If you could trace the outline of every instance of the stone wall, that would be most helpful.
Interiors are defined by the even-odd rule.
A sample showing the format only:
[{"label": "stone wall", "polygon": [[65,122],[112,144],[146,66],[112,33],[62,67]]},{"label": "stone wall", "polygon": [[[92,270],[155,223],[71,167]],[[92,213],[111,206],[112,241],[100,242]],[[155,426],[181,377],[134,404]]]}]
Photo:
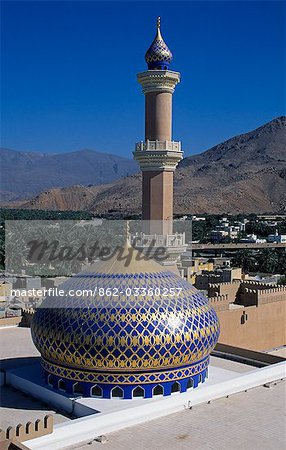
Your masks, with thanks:
[{"label": "stone wall", "polygon": [[229,309],[229,304],[228,295],[216,295],[218,296],[210,297],[209,298],[209,302],[210,302],[212,307],[217,311],[225,310]]},{"label": "stone wall", "polygon": [[217,311],[221,328],[221,332],[219,342],[221,343],[253,350],[266,350],[285,345],[286,338],[285,327],[286,301],[277,301],[277,302],[261,304],[258,307],[254,306],[249,306],[245,308],[237,309],[233,309]]},{"label": "stone wall", "polygon": [[237,298],[237,303],[245,306],[249,306],[253,305],[258,306],[263,304],[277,302],[286,300],[286,286],[269,285],[261,283],[253,282],[245,282],[241,283]]},{"label": "stone wall", "polygon": [[43,420],[38,419],[34,422],[28,422],[23,424],[21,423],[14,427],[11,426],[4,430],[0,429],[0,449],[1,447],[1,443],[6,440],[13,440],[21,442],[39,437],[43,435],[49,434],[53,432],[53,415],[46,415]]},{"label": "stone wall", "polygon": [[20,316],[16,317],[6,317],[0,318],[0,327],[3,326],[14,326],[12,325],[18,326],[21,321],[22,317]]},{"label": "stone wall", "polygon": [[214,273],[211,273],[207,274],[202,274],[196,275],[195,283],[195,287],[200,290],[206,290],[208,289],[209,283],[219,283],[222,279],[221,275],[213,274]]},{"label": "stone wall", "polygon": [[237,294],[240,286],[240,281],[238,280],[234,280],[234,281],[227,283],[229,282],[223,283],[210,283],[208,287],[208,295],[209,297],[213,297],[219,295],[227,295],[229,302],[233,303],[236,299]]}]

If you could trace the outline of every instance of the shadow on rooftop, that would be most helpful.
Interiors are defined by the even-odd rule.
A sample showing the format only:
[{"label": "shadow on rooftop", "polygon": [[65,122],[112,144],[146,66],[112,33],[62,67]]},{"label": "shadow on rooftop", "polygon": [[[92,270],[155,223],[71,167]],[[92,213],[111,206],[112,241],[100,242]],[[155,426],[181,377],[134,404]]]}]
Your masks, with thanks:
[{"label": "shadow on rooftop", "polygon": [[6,371],[6,370],[25,366],[34,364],[40,361],[40,356],[31,357],[30,355],[30,357],[26,357],[8,358],[1,360],[1,365],[0,367],[1,371]]},{"label": "shadow on rooftop", "polygon": [[[32,397],[30,395],[23,392],[9,385],[5,385],[1,386],[0,407],[5,408],[28,410],[32,411],[33,410],[37,411],[40,410],[46,411],[50,409],[50,406],[46,404],[42,401]],[[38,357],[20,357],[16,358],[8,358],[1,361],[1,373],[11,369],[28,366],[39,362],[40,358]]]}]

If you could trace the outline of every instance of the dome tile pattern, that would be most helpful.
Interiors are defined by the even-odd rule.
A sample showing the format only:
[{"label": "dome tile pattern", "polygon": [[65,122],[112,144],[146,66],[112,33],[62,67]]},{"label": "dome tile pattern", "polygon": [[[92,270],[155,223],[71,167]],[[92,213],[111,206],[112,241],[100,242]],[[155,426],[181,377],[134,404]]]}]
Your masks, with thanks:
[{"label": "dome tile pattern", "polygon": [[[32,325],[32,338],[42,357],[42,365],[47,377],[52,374],[54,386],[57,387],[60,380],[64,380],[72,387],[73,382],[81,382],[86,395],[90,395],[90,389],[96,384],[102,391],[102,397],[111,397],[113,387],[122,386],[124,398],[133,398],[130,389],[139,385],[145,387],[145,397],[151,396],[157,382],[165,386],[164,396],[168,394],[174,381],[179,381],[182,391],[187,389],[187,383],[192,377],[193,385],[206,378],[210,352],[218,341],[219,331],[219,323],[215,312],[204,297],[191,285],[173,273],[164,271],[160,271],[132,273],[105,273],[88,271],[73,277],[61,285],[61,289],[68,291],[85,290],[86,296],[47,297],[42,306],[36,312]],[[101,287],[103,295],[97,295]],[[114,292],[116,296],[106,295]],[[97,294],[93,295],[96,287]]]}]

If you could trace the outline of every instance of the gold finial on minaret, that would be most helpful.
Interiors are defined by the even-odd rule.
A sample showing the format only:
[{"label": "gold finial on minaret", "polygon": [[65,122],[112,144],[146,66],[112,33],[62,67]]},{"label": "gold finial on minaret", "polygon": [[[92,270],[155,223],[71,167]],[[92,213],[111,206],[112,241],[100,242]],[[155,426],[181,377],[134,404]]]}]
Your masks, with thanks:
[{"label": "gold finial on minaret", "polygon": [[159,15],[157,18],[157,28],[160,29],[161,21],[161,19]]}]

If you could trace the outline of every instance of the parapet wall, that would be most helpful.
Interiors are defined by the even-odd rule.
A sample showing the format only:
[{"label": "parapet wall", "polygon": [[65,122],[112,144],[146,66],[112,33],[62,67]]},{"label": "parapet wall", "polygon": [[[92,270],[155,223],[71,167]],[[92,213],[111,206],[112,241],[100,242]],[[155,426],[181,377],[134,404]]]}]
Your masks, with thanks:
[{"label": "parapet wall", "polygon": [[213,297],[209,297],[209,301],[214,309],[218,311],[225,310],[229,308],[229,303],[228,296],[227,294],[225,295],[218,295]]},{"label": "parapet wall", "polygon": [[43,420],[38,419],[34,422],[28,422],[23,424],[21,423],[14,427],[10,426],[6,429],[0,429],[0,442],[7,440],[13,440],[21,442],[39,437],[53,432],[53,415],[46,415]]},{"label": "parapet wall", "polygon": [[260,304],[259,307],[255,306],[251,306],[241,309],[233,309],[217,311],[219,319],[221,331],[219,339],[220,343],[231,345],[235,347],[240,347],[255,350],[262,351],[285,345],[285,325],[286,301],[275,301],[277,302]]},{"label": "parapet wall", "polygon": [[8,317],[0,318],[0,327],[3,326],[14,326],[12,325],[18,326],[21,321],[21,316],[17,316],[19,317]]},{"label": "parapet wall", "polygon": [[218,295],[225,295],[228,297],[228,301],[231,302],[235,302],[240,285],[240,281],[238,280],[234,280],[233,282],[213,283],[209,283],[208,288],[208,296],[210,297],[214,297]]},{"label": "parapet wall", "polygon": [[268,289],[251,289],[243,286],[239,295],[239,303],[245,306],[253,305],[258,306],[262,304],[277,302],[286,300],[286,286],[278,286],[274,288],[272,287]]},{"label": "parapet wall", "polygon": [[241,282],[241,286],[245,287],[249,287],[251,286],[256,289],[259,290],[267,289],[272,288],[277,288],[277,284],[270,284],[258,281],[248,280],[242,280]]},{"label": "parapet wall", "polygon": [[286,301],[286,286],[263,283],[257,281],[233,280],[232,282],[220,283],[209,283],[208,288],[208,294],[209,298],[214,298],[218,296],[228,296],[228,303],[236,303],[245,306],[253,306],[251,305],[259,306],[260,304],[271,303],[279,301]]}]

